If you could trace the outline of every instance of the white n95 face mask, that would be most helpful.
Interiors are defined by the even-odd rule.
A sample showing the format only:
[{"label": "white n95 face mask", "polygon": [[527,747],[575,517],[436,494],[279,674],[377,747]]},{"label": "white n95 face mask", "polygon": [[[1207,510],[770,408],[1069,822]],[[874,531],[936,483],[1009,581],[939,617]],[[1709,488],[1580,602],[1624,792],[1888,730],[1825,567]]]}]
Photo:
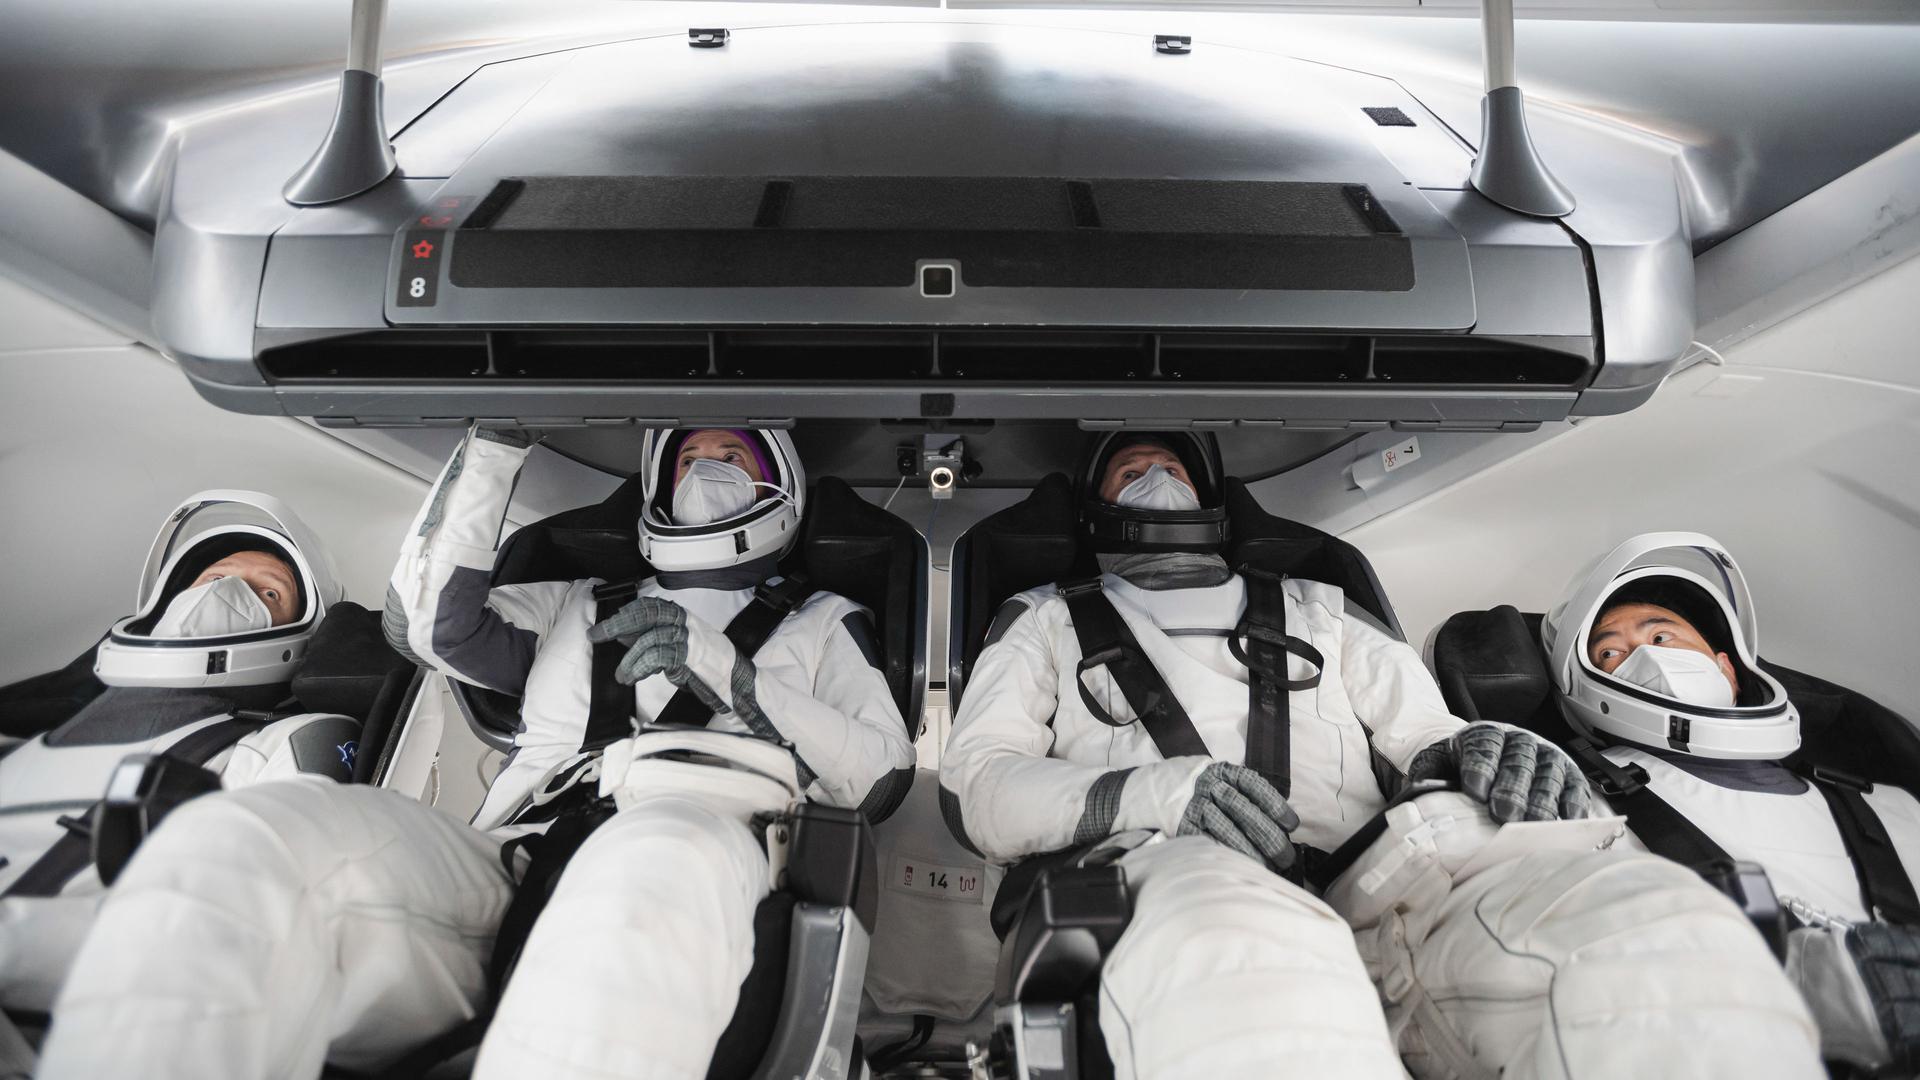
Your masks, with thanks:
[{"label": "white n95 face mask", "polygon": [[1200,509],[1198,497],[1192,488],[1161,465],[1155,463],[1141,476],[1124,487],[1115,498],[1116,505],[1133,509],[1156,511],[1191,511]]},{"label": "white n95 face mask", "polygon": [[671,506],[673,523],[685,526],[707,525],[743,514],[754,505],[757,485],[743,469],[723,461],[702,458],[694,461],[675,484]]},{"label": "white n95 face mask", "polygon": [[154,625],[150,636],[165,638],[191,638],[227,635],[271,628],[272,614],[249,584],[241,577],[229,575],[183,591],[174,598]]},{"label": "white n95 face mask", "polygon": [[1735,702],[1733,688],[1713,656],[1690,649],[1649,644],[1637,647],[1611,674],[1615,677],[1677,701],[1698,706],[1722,708],[1733,706]]}]

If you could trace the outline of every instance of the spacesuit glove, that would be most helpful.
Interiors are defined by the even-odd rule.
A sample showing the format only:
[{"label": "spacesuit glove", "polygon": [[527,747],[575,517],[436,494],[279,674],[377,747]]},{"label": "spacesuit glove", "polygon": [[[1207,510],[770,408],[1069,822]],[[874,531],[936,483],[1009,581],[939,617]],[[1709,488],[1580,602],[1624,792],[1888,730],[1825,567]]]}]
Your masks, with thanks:
[{"label": "spacesuit glove", "polygon": [[1418,752],[1407,773],[1409,782],[1431,779],[1457,779],[1464,794],[1487,804],[1494,821],[1577,819],[1587,817],[1591,798],[1586,779],[1573,759],[1557,746],[1529,732],[1503,724],[1478,721]]},{"label": "spacesuit glove", "polygon": [[1193,793],[1178,822],[1175,835],[1203,835],[1263,863],[1277,873],[1283,873],[1293,864],[1296,854],[1289,834],[1299,826],[1299,818],[1282,795],[1264,778],[1248,767],[1217,761],[1201,771],[1194,781]]},{"label": "spacesuit glove", "polygon": [[673,601],[653,596],[640,596],[589,629],[588,638],[596,644],[617,640],[629,649],[616,668],[615,677],[621,684],[634,685],[655,674],[663,674],[672,685],[689,690],[707,707],[717,712],[730,711],[730,705],[715,687],[723,687],[738,662],[730,641]]},{"label": "spacesuit glove", "polygon": [[1920,931],[1882,923],[1856,925],[1846,932],[1845,944],[1866,990],[1890,1054],[1891,1075],[1912,1076],[1920,1069]]}]

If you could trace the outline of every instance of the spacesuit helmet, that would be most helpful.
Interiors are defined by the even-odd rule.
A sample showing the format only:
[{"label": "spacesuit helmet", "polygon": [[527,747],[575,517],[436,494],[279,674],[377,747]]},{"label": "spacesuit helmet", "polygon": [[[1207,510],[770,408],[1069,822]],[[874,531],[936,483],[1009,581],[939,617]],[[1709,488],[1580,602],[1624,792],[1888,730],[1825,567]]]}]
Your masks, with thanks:
[{"label": "spacesuit helmet", "polygon": [[[642,448],[643,509],[638,523],[642,556],[656,569],[671,571],[723,569],[785,552],[799,537],[807,490],[804,471],[788,432],[775,429],[684,428],[648,430]],[[734,447],[738,462],[722,458],[691,459],[694,469],[681,481],[682,450],[696,437]]]},{"label": "spacesuit helmet", "polygon": [[[1720,543],[1701,533],[1667,532],[1631,537],[1573,580],[1563,600],[1543,620],[1541,632],[1554,685],[1570,724],[1589,736],[1707,758],[1777,760],[1794,752],[1800,744],[1798,712],[1778,681],[1758,666],[1757,623],[1750,592],[1737,563]],[[1608,671],[1593,659],[1594,630],[1606,615],[1628,604],[1659,607],[1679,616],[1710,653],[1645,641],[1629,651],[1616,639],[1625,656]],[[1732,670],[1733,682],[1728,683],[1722,663]]]},{"label": "spacesuit helmet", "polygon": [[[1101,554],[1165,552],[1218,552],[1225,547],[1230,533],[1222,493],[1222,472],[1217,441],[1211,434],[1186,431],[1113,431],[1097,433],[1089,439],[1076,474],[1075,496],[1083,531],[1094,551]],[[1116,456],[1143,445],[1164,448],[1179,459],[1194,494],[1190,505],[1168,476],[1143,474],[1135,483],[1158,486],[1161,491],[1181,496],[1178,503],[1163,498],[1145,500],[1123,499],[1136,505],[1118,504],[1102,496],[1102,480]]]},{"label": "spacesuit helmet", "polygon": [[[166,517],[151,548],[137,588],[134,612],[115,623],[95,654],[95,675],[109,686],[172,688],[269,685],[290,680],[330,606],[344,598],[332,565],[317,537],[291,509],[275,497],[247,490],[208,490],[190,497]],[[198,585],[194,584],[213,564],[241,552],[262,552],[281,561],[292,576],[295,594],[291,617],[275,625],[272,613],[233,576]],[[249,612],[237,605],[257,605]]]}]

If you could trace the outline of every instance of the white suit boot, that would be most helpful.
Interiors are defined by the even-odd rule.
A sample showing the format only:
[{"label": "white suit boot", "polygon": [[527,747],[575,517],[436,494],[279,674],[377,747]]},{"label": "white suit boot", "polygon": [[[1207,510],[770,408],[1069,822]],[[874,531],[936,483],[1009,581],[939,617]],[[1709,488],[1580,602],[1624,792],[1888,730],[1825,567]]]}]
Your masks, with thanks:
[{"label": "white suit boot", "polygon": [[1103,967],[1100,1024],[1119,1080],[1232,1077],[1403,1078],[1375,993],[1345,923],[1322,902],[1252,860],[1202,837],[1184,837],[1143,846],[1121,859],[1134,893],[1134,916]]},{"label": "white suit boot", "polygon": [[643,1080],[698,1080],[705,1076],[719,1037],[733,1015],[741,985],[753,962],[753,912],[768,892],[766,857],[746,824],[686,796],[660,794],[621,811],[596,830],[572,857],[535,925],[482,1045],[474,1080],[527,1077],[622,1077]]},{"label": "white suit boot", "polygon": [[139,1076],[151,1080],[274,1080],[317,1077],[326,1059],[354,1070],[374,1070],[470,1016],[483,997],[491,939],[513,891],[492,839],[442,812],[388,790],[290,779],[207,796],[183,806],[143,845],[111,892],[58,1000],[38,1075],[45,1080]]}]

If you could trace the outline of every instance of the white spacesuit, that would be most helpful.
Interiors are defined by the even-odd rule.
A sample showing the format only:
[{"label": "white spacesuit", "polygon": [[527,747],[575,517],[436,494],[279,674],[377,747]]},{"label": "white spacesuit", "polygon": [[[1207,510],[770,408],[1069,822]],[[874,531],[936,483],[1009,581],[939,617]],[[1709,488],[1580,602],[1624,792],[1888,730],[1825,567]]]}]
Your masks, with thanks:
[{"label": "white spacesuit", "polygon": [[1920,866],[1920,802],[1906,787],[1865,782],[1831,769],[1782,762],[1801,748],[1799,712],[1780,682],[1758,664],[1757,619],[1747,582],[1723,544],[1697,533],[1654,533],[1630,538],[1577,578],[1541,627],[1552,679],[1567,721],[1593,745],[1575,745],[1627,819],[1637,845],[1694,865],[1725,859],[1758,863],[1793,919],[1786,962],[1820,1025],[1824,1055],[1865,1069],[1895,1065],[1907,1076],[1920,1064],[1920,938],[1911,931],[1920,918],[1911,876]]},{"label": "white spacesuit", "polygon": [[[13,747],[0,761],[0,1006],[37,1013],[49,1009],[107,891],[90,853],[87,818],[121,763],[134,754],[164,754],[217,772],[226,789],[303,774],[328,781],[348,781],[359,736],[359,721],[334,714],[275,712],[290,696],[289,681],[328,610],[342,596],[324,551],[302,522],[278,500],[252,491],[208,491],[192,496],[165,519],[138,585],[134,613],[118,621],[95,651],[94,672],[107,688],[62,725]],[[271,568],[257,586],[230,570],[241,551]],[[269,593],[277,614],[258,593]]]},{"label": "white spacesuit", "polygon": [[[474,427],[454,453],[404,540],[387,602],[389,640],[452,677],[521,697],[515,747],[471,827],[390,791],[277,784],[190,803],[127,870],[145,899],[108,903],[59,1005],[42,1076],[313,1077],[326,1059],[349,1069],[376,1068],[471,1016],[484,1003],[490,947],[515,886],[502,860],[502,841],[538,828],[563,790],[593,780],[603,760],[622,764],[601,786],[622,808],[575,853],[527,943],[481,1048],[475,1076],[701,1077],[750,965],[754,906],[768,891],[768,861],[740,806],[711,782],[637,784],[625,735],[667,711],[683,687],[715,728],[787,741],[811,797],[883,815],[911,782],[912,745],[880,671],[863,610],[836,595],[815,592],[782,620],[749,659],[719,629],[750,603],[798,532],[805,482],[784,432],[649,432],[641,549],[660,575],[623,591],[593,579],[488,588],[495,548],[527,441]],[[595,644],[609,641],[620,665],[607,689]],[[728,772],[682,765],[647,776]]]},{"label": "white spacesuit", "polygon": [[[956,835],[1000,863],[1095,842],[1132,849],[1119,860],[1134,890],[1133,919],[1103,965],[1099,1024],[1120,1077],[1309,1076],[1377,1077],[1426,1076],[1819,1075],[1811,1023],[1760,938],[1732,904],[1683,869],[1645,855],[1593,850],[1619,831],[1616,823],[1586,820],[1586,786],[1561,750],[1501,724],[1467,724],[1449,714],[1416,653],[1328,584],[1288,579],[1278,586],[1285,622],[1254,618],[1249,599],[1258,577],[1232,573],[1205,540],[1208,508],[1219,506],[1217,469],[1192,437],[1122,435],[1099,441],[1081,473],[1082,523],[1101,555],[1099,588],[1138,647],[1085,656],[1078,614],[1087,586],[1032,590],[1003,607],[969,679],[943,762],[940,782]],[[1376,816],[1408,778],[1456,779],[1460,787],[1396,805],[1383,835],[1320,897],[1275,872],[1333,850]],[[1278,776],[1248,661],[1259,638],[1285,647],[1285,668],[1265,677],[1287,688]],[[1131,692],[1114,674],[1144,655],[1191,724],[1184,751],[1165,753],[1165,696]]]}]

